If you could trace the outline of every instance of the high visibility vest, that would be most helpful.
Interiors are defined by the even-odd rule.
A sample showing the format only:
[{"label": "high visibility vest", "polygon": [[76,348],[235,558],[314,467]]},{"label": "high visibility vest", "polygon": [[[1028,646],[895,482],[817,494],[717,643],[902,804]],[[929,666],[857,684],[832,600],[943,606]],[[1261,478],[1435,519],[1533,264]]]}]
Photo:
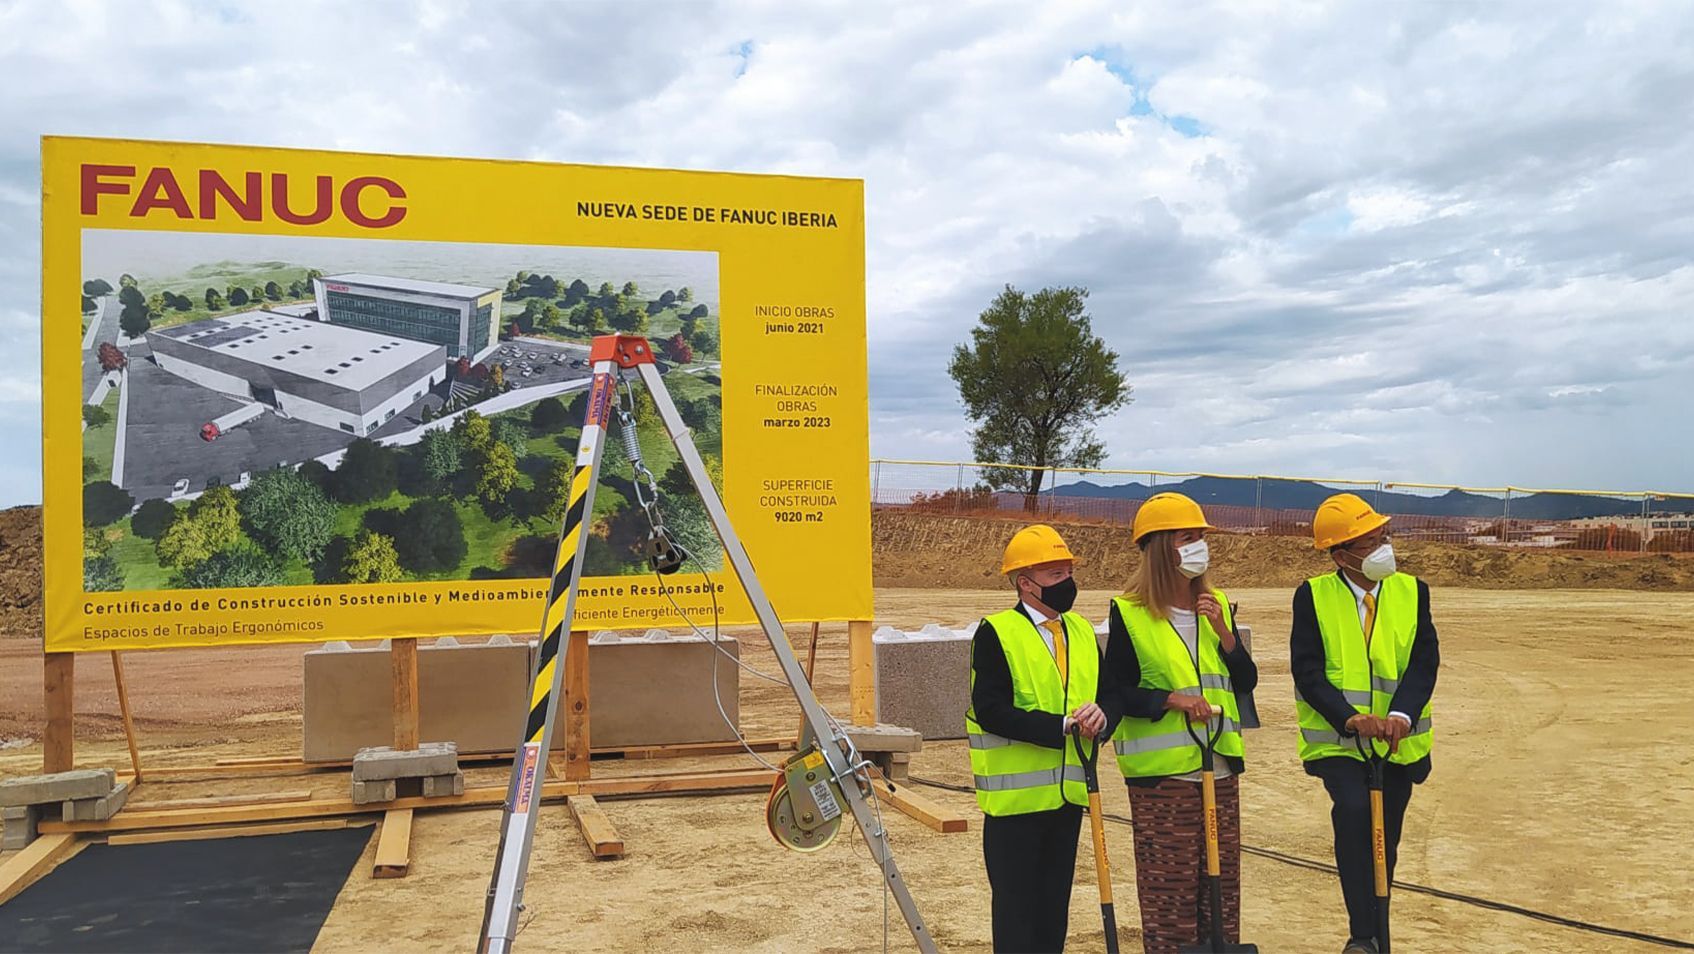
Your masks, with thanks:
[{"label": "high visibility vest", "polygon": [[[1136,778],[1173,776],[1194,772],[1202,768],[1202,749],[1195,736],[1204,739],[1209,731],[1221,727],[1216,749],[1219,754],[1240,757],[1244,754],[1239,710],[1230,676],[1222,658],[1220,638],[1206,618],[1197,614],[1199,665],[1169,621],[1156,618],[1143,604],[1120,596],[1112,601],[1128,632],[1141,668],[1140,687],[1203,697],[1222,713],[1222,725],[1192,723],[1181,713],[1169,710],[1156,720],[1130,716],[1122,719],[1113,737],[1118,765],[1125,777]],[[1228,601],[1222,590],[1212,590],[1229,625],[1234,626]]]},{"label": "high visibility vest", "polygon": [[[1064,748],[1058,749],[1013,740],[983,731],[971,708],[966,715],[966,730],[978,804],[987,815],[1008,816],[1055,809],[1066,803],[1087,805],[1086,777],[1074,745],[1066,738]],[[985,621],[998,637],[1011,673],[1014,707],[1064,716],[1085,703],[1095,702],[1099,669],[1099,650],[1092,624],[1077,613],[1061,614],[1066,636],[1068,684],[1061,682],[1056,659],[1032,621],[1018,607],[988,616]],[[973,653],[971,684],[974,690],[975,674]]]},{"label": "high visibility vest", "polygon": [[[1418,581],[1409,574],[1395,573],[1380,582],[1372,636],[1367,647],[1354,591],[1338,573],[1329,573],[1309,581],[1325,655],[1326,676],[1356,711],[1386,717],[1394,694],[1407,665],[1418,630]],[[1295,706],[1300,730],[1299,756],[1305,761],[1340,756],[1364,760],[1354,737],[1340,735],[1332,724],[1296,692]],[[1432,748],[1431,707],[1428,703],[1388,761],[1399,764],[1412,764],[1429,754]],[[1372,741],[1379,753],[1386,753],[1386,743]]]}]

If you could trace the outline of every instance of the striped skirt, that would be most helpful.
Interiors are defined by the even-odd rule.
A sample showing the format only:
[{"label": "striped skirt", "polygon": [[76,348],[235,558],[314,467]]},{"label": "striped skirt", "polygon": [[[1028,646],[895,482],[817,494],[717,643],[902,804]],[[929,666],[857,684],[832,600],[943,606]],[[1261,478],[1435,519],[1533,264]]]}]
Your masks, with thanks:
[{"label": "striped skirt", "polygon": [[[1175,954],[1181,947],[1210,940],[1211,917],[1210,893],[1206,884],[1203,797],[1200,783],[1167,778],[1152,786],[1130,785],[1128,790],[1132,812],[1137,887],[1146,954]],[[1240,842],[1238,779],[1233,776],[1216,782],[1219,822],[1220,859],[1225,939],[1232,942],[1239,940]]]}]

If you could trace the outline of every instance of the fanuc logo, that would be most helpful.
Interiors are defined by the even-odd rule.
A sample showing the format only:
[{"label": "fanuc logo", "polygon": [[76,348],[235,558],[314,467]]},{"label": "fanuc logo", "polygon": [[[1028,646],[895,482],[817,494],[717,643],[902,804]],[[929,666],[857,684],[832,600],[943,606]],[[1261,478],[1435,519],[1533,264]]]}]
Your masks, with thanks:
[{"label": "fanuc logo", "polygon": [[216,169],[198,169],[184,183],[170,167],[153,167],[144,171],[129,165],[82,164],[81,169],[81,214],[96,215],[103,203],[127,202],[130,217],[171,214],[180,219],[264,221],[268,217],[293,225],[314,225],[329,221],[337,212],[354,225],[372,229],[389,228],[401,222],[407,214],[405,189],[391,179],[379,176],[356,176],[338,184],[332,175],[301,177],[285,173],[248,171],[229,178]]}]

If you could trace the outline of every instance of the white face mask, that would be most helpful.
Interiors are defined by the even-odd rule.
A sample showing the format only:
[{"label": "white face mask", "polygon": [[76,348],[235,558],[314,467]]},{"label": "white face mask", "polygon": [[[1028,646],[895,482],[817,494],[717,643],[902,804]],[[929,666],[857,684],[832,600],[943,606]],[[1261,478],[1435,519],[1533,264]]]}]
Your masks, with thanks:
[{"label": "white face mask", "polygon": [[1362,560],[1360,570],[1370,581],[1379,582],[1394,574],[1397,568],[1396,558],[1391,544],[1384,543]]},{"label": "white face mask", "polygon": [[1193,579],[1205,573],[1209,566],[1209,548],[1206,540],[1202,539],[1176,548],[1180,561],[1179,570],[1186,578]]}]

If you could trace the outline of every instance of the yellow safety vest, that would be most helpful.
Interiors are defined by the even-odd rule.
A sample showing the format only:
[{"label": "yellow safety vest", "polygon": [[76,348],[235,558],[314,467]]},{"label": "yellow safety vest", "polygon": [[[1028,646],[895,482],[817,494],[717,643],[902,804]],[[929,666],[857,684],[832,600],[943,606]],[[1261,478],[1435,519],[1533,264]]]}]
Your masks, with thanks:
[{"label": "yellow safety vest", "polygon": [[[1010,739],[983,731],[972,710],[967,710],[965,722],[978,804],[987,815],[1008,816],[1055,809],[1066,803],[1087,805],[1085,773],[1075,749],[1068,739],[1061,750]],[[1066,635],[1068,685],[1061,682],[1055,657],[1030,619],[1018,607],[991,615],[984,620],[998,637],[1012,676],[1013,703],[1017,708],[1063,716],[1084,704],[1096,701],[1100,653],[1092,624],[1079,614],[1068,612],[1061,615]],[[973,655],[970,679],[973,690],[976,675]]]},{"label": "yellow safety vest", "polygon": [[[1244,753],[1238,705],[1228,671],[1222,660],[1220,638],[1206,618],[1197,614],[1199,659],[1198,664],[1168,620],[1157,619],[1143,604],[1120,596],[1113,601],[1128,632],[1141,668],[1140,687],[1203,697],[1224,714],[1216,752],[1240,758]],[[1180,712],[1168,711],[1157,720],[1128,716],[1122,719],[1113,737],[1118,765],[1125,777],[1140,778],[1182,775],[1202,768],[1202,749],[1188,730],[1188,718]],[[1212,590],[1229,625],[1234,626],[1228,601],[1222,590]],[[1211,726],[1194,722],[1194,734],[1204,738]]]},{"label": "yellow safety vest", "polygon": [[[1329,573],[1309,581],[1325,655],[1326,676],[1358,712],[1385,717],[1406,666],[1418,631],[1418,581],[1409,574],[1395,573],[1380,582],[1372,636],[1367,647],[1354,592],[1339,573]],[[1364,760],[1353,737],[1340,735],[1332,724],[1296,692],[1296,711],[1301,733],[1298,753],[1303,761],[1340,756]],[[1431,706],[1427,703],[1411,730],[1388,760],[1398,764],[1412,764],[1429,754],[1432,747]],[[1376,741],[1377,752],[1386,752],[1386,744]]]}]

